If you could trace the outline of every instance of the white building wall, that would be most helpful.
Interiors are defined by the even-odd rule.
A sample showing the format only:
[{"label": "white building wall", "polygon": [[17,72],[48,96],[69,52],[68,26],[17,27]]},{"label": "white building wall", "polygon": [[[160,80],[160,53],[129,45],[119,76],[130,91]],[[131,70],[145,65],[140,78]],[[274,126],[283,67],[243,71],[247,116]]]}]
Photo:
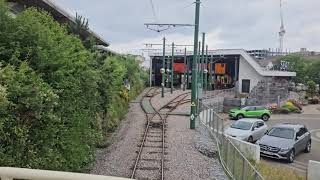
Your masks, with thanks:
[{"label": "white building wall", "polygon": [[239,82],[238,91],[241,92],[242,92],[242,81],[243,79],[247,79],[250,80],[250,92],[258,83],[258,82],[262,80],[264,78],[241,56],[240,58],[239,67]]}]

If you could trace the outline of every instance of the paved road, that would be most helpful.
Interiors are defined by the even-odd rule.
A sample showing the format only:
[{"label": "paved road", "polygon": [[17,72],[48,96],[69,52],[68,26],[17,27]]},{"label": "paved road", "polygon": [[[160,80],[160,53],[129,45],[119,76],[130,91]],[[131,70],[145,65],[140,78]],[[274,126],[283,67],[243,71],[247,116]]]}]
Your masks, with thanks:
[{"label": "paved road", "polygon": [[[263,158],[263,160],[274,165],[277,165],[289,167],[293,168],[301,172],[305,173],[307,168],[307,164],[309,160],[311,160],[320,161],[320,109],[319,111],[320,105],[314,105],[310,106],[304,107],[304,112],[301,114],[279,115],[272,115],[271,119],[267,122],[268,126],[270,127],[276,124],[281,123],[297,123],[306,125],[309,130],[312,134],[312,148],[310,153],[304,153],[302,152],[301,154],[297,155],[295,162],[291,164],[289,164],[284,161],[275,160],[267,158]],[[226,125],[227,127],[231,122],[232,124],[232,121],[228,121]]]}]

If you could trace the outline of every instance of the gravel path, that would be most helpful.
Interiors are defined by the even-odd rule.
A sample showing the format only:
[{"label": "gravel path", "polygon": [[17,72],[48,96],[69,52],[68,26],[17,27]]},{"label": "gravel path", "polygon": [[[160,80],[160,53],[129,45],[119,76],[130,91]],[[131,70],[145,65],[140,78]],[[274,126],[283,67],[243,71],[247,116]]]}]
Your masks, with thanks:
[{"label": "gravel path", "polygon": [[[215,143],[207,132],[204,127],[200,126],[195,130],[189,130],[189,117],[181,116],[170,116],[167,120],[167,128],[166,147],[167,145],[165,160],[165,179],[171,180],[180,180],[215,179],[220,180],[227,179],[217,158]],[[146,120],[139,103],[132,103],[129,112],[116,133],[114,134],[111,146],[105,149],[101,149],[97,151],[97,156],[95,165],[91,173],[94,174],[125,177],[130,177],[134,161],[140,140],[141,140]],[[186,92],[180,91],[174,91],[174,94],[166,93],[165,98],[161,98],[161,94],[154,97],[151,102],[154,107],[158,109],[167,103],[175,97]],[[190,112],[190,102],[179,107],[174,111],[178,112]]]}]

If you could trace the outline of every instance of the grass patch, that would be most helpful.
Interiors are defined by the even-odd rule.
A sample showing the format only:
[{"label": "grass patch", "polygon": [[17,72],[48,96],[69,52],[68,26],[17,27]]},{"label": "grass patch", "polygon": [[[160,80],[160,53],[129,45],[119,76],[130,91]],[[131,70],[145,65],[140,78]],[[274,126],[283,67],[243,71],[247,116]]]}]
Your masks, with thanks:
[{"label": "grass patch", "polygon": [[255,166],[259,169],[258,170],[266,180],[306,180],[306,176],[304,176],[300,174],[294,170],[289,168],[278,166],[273,166],[269,164],[264,162],[261,162]]}]

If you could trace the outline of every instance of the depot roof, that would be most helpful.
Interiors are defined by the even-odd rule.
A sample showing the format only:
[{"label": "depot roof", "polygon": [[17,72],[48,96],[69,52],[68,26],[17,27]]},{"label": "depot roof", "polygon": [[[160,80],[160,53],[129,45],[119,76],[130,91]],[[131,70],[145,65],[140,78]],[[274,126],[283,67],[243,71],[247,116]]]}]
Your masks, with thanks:
[{"label": "depot roof", "polygon": [[[248,62],[248,64],[254,68],[256,72],[262,76],[273,77],[294,77],[296,76],[296,72],[281,71],[269,70],[263,67],[251,56],[243,49],[219,49],[215,50],[212,50],[208,51],[208,55],[211,56],[211,55],[215,56],[234,55],[240,55],[244,60]],[[162,56],[162,52],[158,52],[156,53],[150,53],[150,56],[153,57],[158,57]],[[184,54],[184,52],[175,52],[175,55],[178,56],[183,56]],[[193,52],[190,51],[186,53],[188,56],[193,55]],[[166,56],[171,56],[171,52],[166,52]]]}]

